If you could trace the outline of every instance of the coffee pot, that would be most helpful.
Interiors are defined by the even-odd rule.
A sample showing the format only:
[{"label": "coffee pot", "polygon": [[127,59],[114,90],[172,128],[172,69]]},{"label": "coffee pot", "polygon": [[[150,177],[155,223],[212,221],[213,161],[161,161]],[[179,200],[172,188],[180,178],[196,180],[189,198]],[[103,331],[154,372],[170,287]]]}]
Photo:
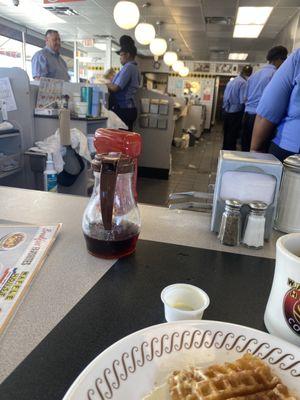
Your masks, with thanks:
[{"label": "coffee pot", "polygon": [[92,166],[95,178],[93,193],[84,213],[82,227],[88,251],[95,256],[103,258],[118,258],[126,256],[134,252],[140,231],[141,224],[139,211],[133,193],[133,183],[134,163],[131,157],[118,153],[109,153],[105,154],[97,154],[92,162]]}]

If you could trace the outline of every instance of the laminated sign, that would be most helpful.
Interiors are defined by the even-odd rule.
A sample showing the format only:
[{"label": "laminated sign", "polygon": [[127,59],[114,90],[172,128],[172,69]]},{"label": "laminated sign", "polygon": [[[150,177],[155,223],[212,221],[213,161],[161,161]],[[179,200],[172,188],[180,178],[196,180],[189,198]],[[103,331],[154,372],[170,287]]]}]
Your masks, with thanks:
[{"label": "laminated sign", "polygon": [[0,334],[3,332],[29,287],[33,279],[41,267],[61,227],[61,224],[51,226],[0,226]]}]

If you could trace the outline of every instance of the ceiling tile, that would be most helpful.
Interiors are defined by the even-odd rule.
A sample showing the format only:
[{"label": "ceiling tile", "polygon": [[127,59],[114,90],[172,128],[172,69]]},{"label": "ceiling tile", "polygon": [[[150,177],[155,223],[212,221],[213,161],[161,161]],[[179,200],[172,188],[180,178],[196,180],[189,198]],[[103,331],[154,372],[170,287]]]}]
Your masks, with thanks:
[{"label": "ceiling tile", "polygon": [[173,16],[188,17],[203,17],[203,13],[202,8],[198,3],[198,6],[194,7],[184,7],[186,6],[178,7],[172,7],[170,10]]},{"label": "ceiling tile", "polygon": [[201,25],[200,24],[196,26],[196,27],[191,24],[185,23],[187,24],[178,24],[178,30],[182,32],[205,32],[206,25]]},{"label": "ceiling tile", "polygon": [[179,16],[173,16],[174,20],[177,24],[187,24],[191,25],[195,28],[197,28],[198,25],[203,25],[205,24],[204,19],[200,16],[201,17],[197,16],[190,17],[192,16],[187,17]]},{"label": "ceiling tile", "polygon": [[248,6],[246,7],[258,6],[262,6],[266,7],[273,6],[275,7],[278,0],[241,0],[239,2],[239,6],[244,6],[242,7]]},{"label": "ceiling tile", "polygon": [[228,16],[232,16],[232,17],[236,15],[237,5],[237,1],[233,0],[227,1],[229,0],[204,0],[203,3],[203,11],[205,16],[214,17]]},{"label": "ceiling tile", "polygon": [[184,0],[184,2],[181,0],[164,0],[164,4],[167,6],[175,7],[179,7],[183,5],[183,2],[185,7],[192,7],[199,6],[199,0]]},{"label": "ceiling tile", "polygon": [[278,1],[277,7],[300,7],[300,4],[299,0],[279,0],[279,3]]},{"label": "ceiling tile", "polygon": [[[208,46],[212,49],[232,50],[238,52],[247,50],[251,59],[257,61],[264,60],[266,52],[274,43],[277,35],[291,19],[300,7],[300,0],[151,0],[151,6],[147,11],[141,10],[142,16],[147,15],[147,21],[154,24],[159,20],[164,22],[160,30],[160,35],[166,38],[175,38],[174,48],[181,48],[184,55],[195,58],[221,57],[208,52]],[[117,41],[122,34],[128,34],[134,38],[134,30],[124,31],[115,24],[113,18],[113,9],[118,0],[87,0],[83,1],[65,4],[80,12],[80,17],[63,17],[64,23],[50,24],[62,33],[63,39],[67,38],[71,41],[77,38],[85,37],[91,37],[95,35],[112,35]],[[238,4],[242,6],[261,6],[263,1],[264,6],[268,5],[276,6],[259,38],[255,40],[249,39],[233,39],[233,26],[221,25],[205,25],[204,16],[235,17]],[[35,7],[33,3],[32,10],[33,19],[20,14],[18,7],[13,7],[11,1],[0,0],[0,15],[5,18],[14,20],[31,28],[43,33],[45,27],[37,24],[35,17]],[[141,8],[142,0],[134,0]],[[137,46],[144,51],[147,46]],[[41,0],[32,0],[32,2],[41,3]]]}]

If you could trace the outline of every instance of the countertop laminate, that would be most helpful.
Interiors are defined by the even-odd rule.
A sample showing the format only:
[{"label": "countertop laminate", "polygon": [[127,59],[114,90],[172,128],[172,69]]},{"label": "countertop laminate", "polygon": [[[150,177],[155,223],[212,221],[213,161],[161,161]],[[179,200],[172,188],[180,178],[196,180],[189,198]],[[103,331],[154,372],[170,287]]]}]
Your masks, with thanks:
[{"label": "countertop laminate", "polygon": [[[96,259],[87,253],[81,230],[81,221],[88,199],[83,197],[48,193],[37,191],[0,187],[0,219],[40,225],[62,222],[63,227],[42,269],[33,284],[7,330],[0,340],[0,382],[4,379],[40,342],[53,328],[62,319],[111,267],[114,262]],[[275,236],[262,250],[254,251],[243,247],[233,248],[220,245],[215,235],[209,231],[210,215],[188,211],[167,210],[167,208],[144,205],[139,205],[142,218],[142,226],[141,239],[206,249],[245,254],[261,257],[274,258],[275,252]]]},{"label": "countertop laminate", "polygon": [[204,289],[210,297],[211,302],[204,314],[205,319],[236,323],[264,330],[263,316],[272,282],[274,267],[272,260],[162,243],[140,240],[135,255],[118,261],[93,287],[1,385],[0,396],[2,400],[60,400],[81,371],[101,352],[116,341],[133,332],[151,325],[164,322],[163,304],[160,299],[161,290],[167,285],[177,282],[183,282],[196,285]]}]

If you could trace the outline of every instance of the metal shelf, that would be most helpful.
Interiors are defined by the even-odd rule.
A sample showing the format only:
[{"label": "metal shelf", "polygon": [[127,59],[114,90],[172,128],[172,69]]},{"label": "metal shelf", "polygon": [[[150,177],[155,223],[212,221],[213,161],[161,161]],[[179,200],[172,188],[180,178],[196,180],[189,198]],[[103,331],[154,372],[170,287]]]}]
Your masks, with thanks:
[{"label": "metal shelf", "polygon": [[19,168],[5,172],[0,172],[0,179],[14,174],[18,172],[22,171],[22,168]]},{"label": "metal shelf", "polygon": [[9,134],[5,134],[1,135],[0,133],[0,139],[4,138],[8,138],[13,137],[20,136],[20,133],[13,133]]}]

